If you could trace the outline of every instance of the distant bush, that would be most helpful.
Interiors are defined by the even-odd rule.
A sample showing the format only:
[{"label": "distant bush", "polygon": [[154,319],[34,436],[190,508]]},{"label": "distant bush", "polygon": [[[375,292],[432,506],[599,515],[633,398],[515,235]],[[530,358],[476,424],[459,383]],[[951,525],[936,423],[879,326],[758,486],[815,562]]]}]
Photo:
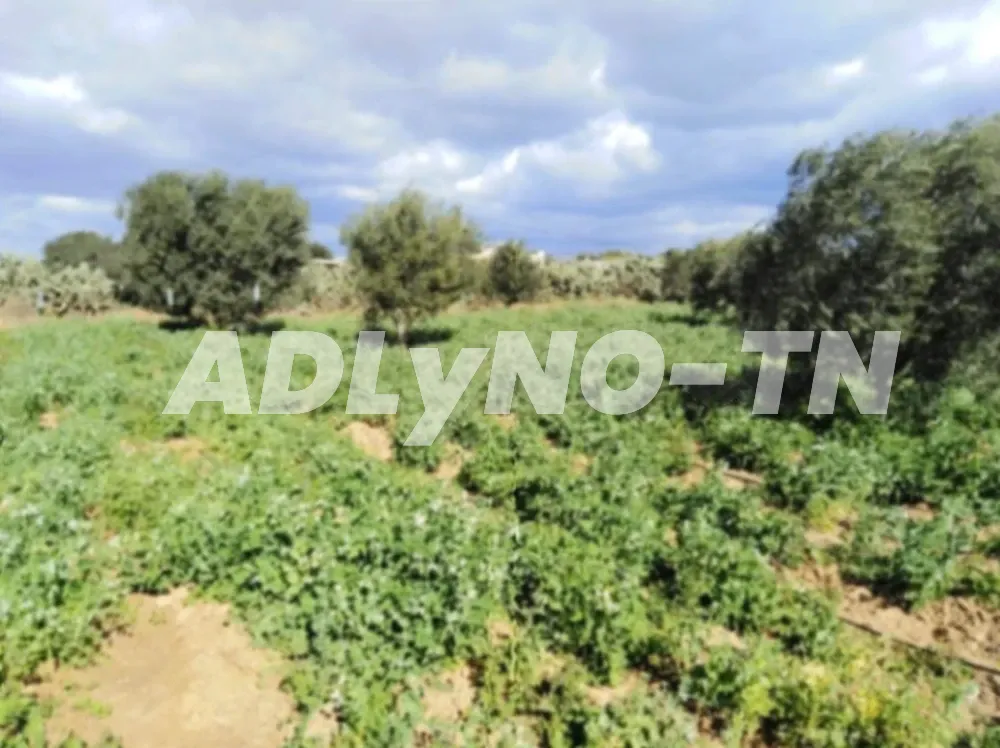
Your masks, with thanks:
[{"label": "distant bush", "polygon": [[316,241],[312,241],[309,246],[309,253],[311,258],[325,260],[332,259],[333,255],[332,251],[324,244]]},{"label": "distant bush", "polygon": [[658,258],[648,257],[628,257],[623,261],[614,265],[616,278],[615,283],[614,295],[638,300],[649,303],[657,301],[661,298],[660,270],[661,264]]},{"label": "distant bush", "polygon": [[276,306],[279,297],[294,283],[310,256],[308,233],[309,207],[291,187],[270,187],[257,180],[232,181],[220,171],[199,175],[163,171],[129,190],[119,214],[127,223],[123,243],[129,256],[128,281],[142,307],[205,322],[214,327],[244,326]]},{"label": "distant bush", "polygon": [[61,316],[71,312],[94,314],[110,309],[114,301],[114,284],[103,271],[85,264],[53,270],[41,262],[10,257],[0,256],[0,307],[12,302],[35,306],[40,313]]},{"label": "distant bush", "polygon": [[549,262],[545,269],[545,285],[548,293],[556,298],[616,297],[631,298],[647,301],[655,301],[660,297],[659,278],[660,259],[652,257],[629,256],[607,260],[577,259]]},{"label": "distant bush", "polygon": [[314,311],[322,311],[348,308],[361,302],[356,289],[356,272],[348,263],[330,264],[311,262],[302,268],[297,278],[277,302],[277,307],[284,309],[306,309]]},{"label": "distant bush", "polygon": [[589,296],[610,295],[611,285],[603,263],[592,260],[573,260],[569,261],[552,261],[546,268],[545,279],[548,293],[557,298],[580,298]]},{"label": "distant bush", "polygon": [[488,268],[489,289],[492,296],[502,299],[507,304],[534,299],[542,287],[542,271],[539,265],[527,252],[523,242],[506,242],[495,250],[489,261]]},{"label": "distant bush", "polygon": [[688,250],[673,248],[667,250],[663,256],[660,275],[660,295],[663,300],[677,302],[686,302],[690,300],[692,290],[693,250]]},{"label": "distant bush", "polygon": [[109,237],[93,231],[73,231],[61,235],[44,244],[42,251],[44,265],[53,270],[62,268],[79,266],[85,264],[101,270],[112,280],[118,282],[123,278],[125,259],[122,246]]}]

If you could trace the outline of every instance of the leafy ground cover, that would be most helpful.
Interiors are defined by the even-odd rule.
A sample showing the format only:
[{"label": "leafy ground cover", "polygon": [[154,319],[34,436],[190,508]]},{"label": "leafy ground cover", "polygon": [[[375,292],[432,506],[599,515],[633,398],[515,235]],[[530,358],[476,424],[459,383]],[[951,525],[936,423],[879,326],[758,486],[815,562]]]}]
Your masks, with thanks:
[{"label": "leafy ground cover", "polygon": [[[444,315],[413,335],[440,349],[446,370],[463,347],[493,345],[497,331],[523,329],[541,354],[552,330],[579,330],[576,367],[565,414],[537,415],[519,391],[511,418],[483,416],[489,359],[433,446],[401,446],[422,410],[412,366],[403,348],[385,350],[379,391],[400,393],[400,412],[358,425],[346,412],[347,380],[327,406],[305,416],[225,416],[218,404],[200,404],[186,417],[158,415],[201,338],[197,330],[166,331],[140,320],[68,321],[0,332],[0,745],[24,747],[59,743],[42,686],[56,674],[84,667],[129,629],[136,599],[169,599],[179,591],[227,605],[233,618],[284,664],[283,687],[295,716],[282,738],[287,746],[517,745],[996,746],[998,709],[997,574],[1000,411],[954,387],[932,402],[899,388],[902,404],[922,417],[808,419],[793,413],[751,419],[752,384],[716,400],[667,385],[642,412],[616,418],[593,411],[580,396],[578,366],[591,342],[613,329],[643,329],[661,342],[668,362],[727,361],[733,383],[757,362],[740,351],[740,336],[721,326],[695,324],[681,307],[583,304]],[[349,377],[359,320],[342,316],[293,324],[332,333],[344,352]],[[240,336],[252,400],[259,394],[267,352],[267,334]],[[111,707],[56,693],[99,719]],[[629,361],[617,360],[608,380],[629,384]],[[301,387],[313,376],[305,360],[294,372]],[[734,483],[724,467],[754,472]],[[317,714],[330,729],[315,732]]]}]

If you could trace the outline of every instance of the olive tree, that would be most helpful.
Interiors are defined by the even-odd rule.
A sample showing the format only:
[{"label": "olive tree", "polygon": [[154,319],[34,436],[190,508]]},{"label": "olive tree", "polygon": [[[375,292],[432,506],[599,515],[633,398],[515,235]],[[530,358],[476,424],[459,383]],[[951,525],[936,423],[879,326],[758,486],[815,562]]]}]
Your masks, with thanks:
[{"label": "olive tree", "polygon": [[94,268],[99,268],[110,278],[116,281],[120,280],[123,270],[124,258],[121,246],[111,238],[93,231],[82,230],[65,233],[47,242],[42,249],[43,263],[53,270],[86,264]]},{"label": "olive tree", "polygon": [[664,253],[660,273],[660,295],[663,300],[676,302],[688,302],[691,297],[693,250],[670,248]]},{"label": "olive tree", "polygon": [[687,272],[689,299],[695,310],[713,312],[725,310],[733,303],[733,273],[747,238],[747,234],[740,234],[724,240],[707,240],[689,251]]},{"label": "olive tree", "polygon": [[1000,117],[982,120],[957,122],[945,131],[887,131],[847,139],[837,149],[812,149],[799,154],[789,170],[788,192],[768,230],[745,247],[736,263],[736,304],[744,328],[790,330],[848,330],[859,347],[869,345],[876,330],[901,332],[898,366],[924,380],[945,377],[954,362],[1000,330],[1000,314],[995,299],[1000,277],[1000,169]]},{"label": "olive tree", "polygon": [[508,241],[497,247],[490,258],[488,268],[489,287],[492,294],[501,299],[508,305],[521,301],[526,301],[535,298],[541,288],[543,280],[541,269],[538,264],[528,253],[522,241]]},{"label": "olive tree", "polygon": [[201,175],[162,171],[128,190],[118,212],[125,223],[123,242],[128,257],[127,282],[140,304],[150,309],[205,322],[214,327],[244,326],[272,308],[281,295],[296,279],[310,256],[309,207],[292,187],[270,186],[259,180],[233,181],[219,171]]},{"label": "olive tree", "polygon": [[474,256],[481,246],[481,233],[458,206],[448,207],[432,202],[421,192],[409,188],[387,203],[373,205],[348,220],[341,230],[341,241],[348,250],[349,260],[356,273],[359,293],[367,307],[366,320],[372,323],[385,316],[392,320],[401,343],[405,344],[415,323],[440,311],[459,299],[471,282]]}]

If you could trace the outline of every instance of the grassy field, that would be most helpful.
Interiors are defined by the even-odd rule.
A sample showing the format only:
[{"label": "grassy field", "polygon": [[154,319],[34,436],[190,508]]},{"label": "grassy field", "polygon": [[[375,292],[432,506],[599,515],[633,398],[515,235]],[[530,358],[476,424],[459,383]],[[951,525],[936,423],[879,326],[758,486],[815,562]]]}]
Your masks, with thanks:
[{"label": "grassy field", "polygon": [[[570,304],[445,315],[423,326],[417,343],[438,346],[446,369],[462,347],[492,347],[498,330],[525,330],[542,355],[553,330],[578,330],[577,366],[591,343],[613,329],[644,329],[662,344],[668,362],[727,362],[733,387],[710,395],[666,386],[643,411],[619,418],[601,414],[584,403],[575,373],[564,415],[536,415],[520,391],[512,417],[483,416],[489,358],[438,439],[429,449],[400,445],[423,410],[407,351],[395,346],[383,354],[379,391],[401,393],[398,415],[359,419],[344,414],[358,319],[287,320],[290,327],[331,332],[345,353],[345,381],[325,408],[303,416],[225,416],[218,404],[199,404],[188,417],[159,415],[202,336],[198,330],[168,331],[142,320],[62,321],[0,331],[0,746],[39,746],[62,739],[65,726],[116,733],[129,748],[144,690],[100,683],[118,648],[133,669],[140,652],[160,651],[174,669],[205,654],[155,696],[157,703],[188,699],[194,677],[247,702],[221,728],[239,745],[456,745],[546,745],[997,746],[1000,738],[987,724],[1000,714],[1000,502],[1000,412],[971,402],[960,389],[943,399],[930,425],[918,431],[893,417],[794,418],[749,416],[754,387],[735,385],[759,357],[740,353],[740,333],[691,319],[683,308],[669,305]],[[226,639],[218,666],[234,662],[245,630],[272,663],[246,665],[282,684],[241,686],[205,669],[213,646]],[[240,336],[253,401],[257,400],[267,357],[268,335]],[[187,746],[213,745],[175,731],[194,713],[182,709],[161,725]],[[171,626],[204,626],[202,638],[165,637]],[[630,383],[627,360],[619,359],[608,380]],[[149,687],[163,671],[128,672]],[[271,716],[289,721],[279,730],[259,726]],[[237,627],[226,628],[213,611],[229,611]],[[301,387],[312,377],[305,364],[294,373]]]}]

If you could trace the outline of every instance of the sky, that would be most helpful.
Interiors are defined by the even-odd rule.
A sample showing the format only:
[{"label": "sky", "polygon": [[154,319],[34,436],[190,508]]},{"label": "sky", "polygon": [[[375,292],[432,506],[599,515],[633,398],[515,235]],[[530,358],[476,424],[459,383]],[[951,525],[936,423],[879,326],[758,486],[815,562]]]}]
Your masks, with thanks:
[{"label": "sky", "polygon": [[648,253],[735,233],[767,219],[786,190],[785,170],[802,148],[837,144],[852,134],[891,127],[927,128],[1000,110],[1000,0],[260,0],[0,0],[0,250],[37,257],[44,242],[66,231],[89,228],[118,237],[122,228],[113,211],[124,190],[159,170],[224,170],[235,176],[295,185],[311,205],[313,236],[338,252],[339,225],[347,216],[412,186],[464,208],[491,240],[524,239],[533,248],[560,255],[621,247]]}]

